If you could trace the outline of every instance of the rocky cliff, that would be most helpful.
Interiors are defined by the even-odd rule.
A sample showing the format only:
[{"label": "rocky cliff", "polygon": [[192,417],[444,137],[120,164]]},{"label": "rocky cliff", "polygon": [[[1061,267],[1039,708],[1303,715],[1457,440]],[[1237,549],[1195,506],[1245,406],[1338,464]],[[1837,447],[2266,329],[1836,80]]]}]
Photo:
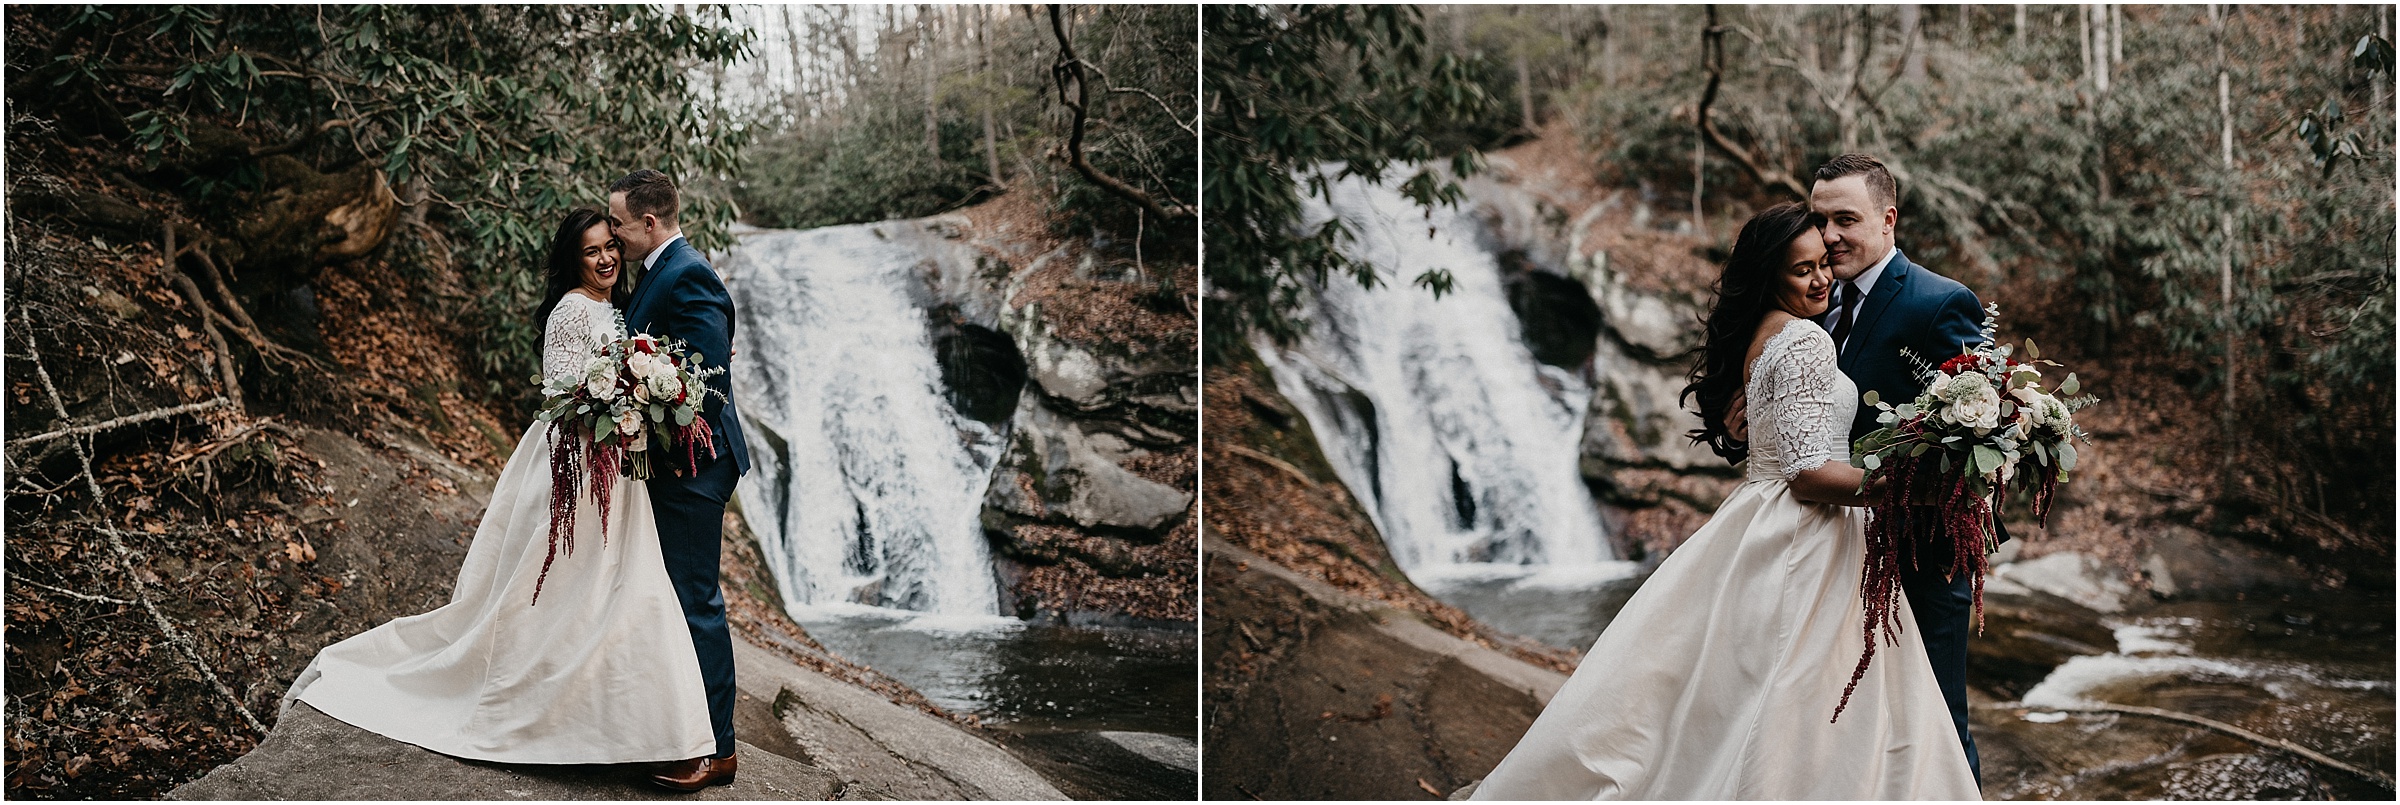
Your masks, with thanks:
[{"label": "rocky cliff", "polygon": [[1007,197],[959,213],[877,225],[876,233],[921,256],[922,300],[954,405],[986,421],[1005,424],[1009,437],[984,503],[983,523],[1004,583],[1004,610],[1021,617],[1084,623],[1190,625],[1196,620],[1197,360],[1192,297],[1197,272],[1190,262],[1140,262],[1104,257],[1094,243],[1055,237],[1032,199]]}]

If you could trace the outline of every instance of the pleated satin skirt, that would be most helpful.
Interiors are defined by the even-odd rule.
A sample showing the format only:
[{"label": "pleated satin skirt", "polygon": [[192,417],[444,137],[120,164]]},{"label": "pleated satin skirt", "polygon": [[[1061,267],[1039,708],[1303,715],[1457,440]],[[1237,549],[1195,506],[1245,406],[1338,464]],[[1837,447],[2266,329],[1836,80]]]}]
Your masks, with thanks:
[{"label": "pleated satin skirt", "polygon": [[[1476,800],[1638,799],[1979,800],[1978,791],[1921,642],[1909,631],[1882,645],[1837,723],[1829,723],[1863,649],[1860,586],[1864,549],[1862,509],[1803,503],[1792,497],[1787,483],[1752,478],[1734,491],[1707,524],[1671,554],[1628,602],[1514,749],[1473,793]],[[1914,624],[1904,602],[1896,621]]]},{"label": "pleated satin skirt", "polygon": [[574,551],[556,556],[536,602],[533,594],[548,547],[550,477],[548,426],[538,422],[528,430],[500,475],[448,603],[432,611],[395,620],[323,649],[286,694],[347,723],[444,754],[485,761],[556,764],[619,763],[688,759],[713,754],[716,746],[693,643],[664,565],[646,486],[616,478],[604,540],[597,511],[587,496],[580,507]]}]

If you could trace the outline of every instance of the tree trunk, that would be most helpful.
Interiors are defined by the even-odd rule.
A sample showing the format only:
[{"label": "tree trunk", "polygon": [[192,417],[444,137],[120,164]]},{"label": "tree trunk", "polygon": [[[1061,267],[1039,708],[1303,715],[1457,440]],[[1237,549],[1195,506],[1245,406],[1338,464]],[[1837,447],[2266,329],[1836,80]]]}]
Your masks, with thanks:
[{"label": "tree trunk", "polygon": [[[996,145],[993,103],[993,93],[985,91],[979,99],[982,132],[989,182],[996,187],[1004,185]],[[992,65],[989,37],[989,7],[978,6],[976,37],[978,49],[978,73],[985,83],[989,84]]]},{"label": "tree trunk", "polygon": [[938,82],[940,74],[940,62],[931,28],[932,24],[932,6],[920,6],[916,29],[919,44],[923,51],[922,73],[923,77],[925,102],[924,129],[925,143],[929,156],[938,163],[942,159],[938,121]]},{"label": "tree trunk", "polygon": [[[2228,419],[2233,415],[2236,396],[2236,375],[2238,343],[2233,322],[2233,252],[2236,244],[2230,199],[2224,199],[2219,219],[2223,244],[2219,255],[2220,287],[2219,327],[2224,336],[2223,393],[2223,412]],[[2212,3],[2209,7],[2212,24],[2215,28],[2215,52],[2218,68],[2218,92],[2221,126],[2221,164],[2229,179],[2234,176],[2233,135],[2230,101],[2230,85],[2224,50],[2224,9]],[[2232,452],[2226,454],[2230,462]]]},{"label": "tree trunk", "polygon": [[2027,4],[2015,4],[2014,9],[2014,15],[2012,37],[2014,46],[2020,48],[2024,47],[2027,24]]},{"label": "tree trunk", "polygon": [[1617,50],[1618,32],[1614,6],[1602,6],[1600,10],[1603,27],[1601,60],[1602,86],[1614,89],[1617,85],[1618,79]]},{"label": "tree trunk", "polygon": [[2112,64],[2121,64],[2124,60],[2124,21],[2122,4],[2109,4],[2110,14],[2110,51]]},{"label": "tree trunk", "polygon": [[1921,84],[1927,79],[1927,71],[1922,30],[1922,7],[1918,4],[1904,4],[1899,7],[1899,17],[1905,55],[1903,63],[1903,75],[1905,80],[1913,84]]},{"label": "tree trunk", "polygon": [[1513,58],[1517,81],[1518,97],[1521,115],[1521,125],[1528,133],[1537,130],[1537,125],[1528,59],[1522,55],[1518,55]]},{"label": "tree trunk", "polygon": [[1706,141],[1705,132],[1696,132],[1693,168],[1694,184],[1692,203],[1692,221],[1695,233],[1703,238],[1708,238],[1703,206]]}]

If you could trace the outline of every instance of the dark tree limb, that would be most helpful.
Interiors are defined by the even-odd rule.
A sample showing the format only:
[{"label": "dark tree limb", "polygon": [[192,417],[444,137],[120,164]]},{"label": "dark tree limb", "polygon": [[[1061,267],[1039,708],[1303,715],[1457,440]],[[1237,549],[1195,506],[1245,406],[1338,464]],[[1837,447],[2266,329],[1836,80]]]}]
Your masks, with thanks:
[{"label": "dark tree limb", "polygon": [[2089,702],[2075,706],[2059,707],[2027,705],[2021,702],[2005,702],[1990,706],[1991,709],[2024,709],[2056,712],[2093,713],[2136,715],[2178,722],[2211,730],[2264,747],[2281,751],[2325,767],[2341,771],[2389,790],[2394,790],[2394,779],[2381,773],[2348,764],[2293,742],[2260,734],[2231,724],[2187,713],[2158,708],[2100,702]]},{"label": "dark tree limb", "polygon": [[1051,27],[1060,49],[1058,59],[1051,68],[1061,103],[1069,108],[1073,115],[1069,139],[1064,149],[1066,161],[1079,175],[1108,192],[1135,204],[1163,220],[1179,220],[1194,217],[1189,206],[1177,201],[1175,210],[1169,210],[1149,194],[1092,166],[1085,157],[1082,146],[1087,121],[1088,85],[1086,66],[1074,53],[1070,39],[1065,31],[1060,6],[1053,4],[1048,7]]},{"label": "dark tree limb", "polygon": [[256,158],[289,153],[307,145],[315,139],[337,128],[350,128],[354,122],[346,119],[334,119],[325,122],[313,128],[305,130],[280,145],[252,148],[251,157]]},{"label": "dark tree limb", "polygon": [[1737,163],[1761,185],[1786,191],[1799,201],[1808,201],[1809,191],[1794,176],[1782,170],[1764,166],[1759,158],[1721,132],[1710,117],[1710,109],[1719,92],[1723,76],[1723,38],[1726,28],[1718,23],[1716,5],[1706,5],[1708,24],[1703,30],[1703,66],[1709,76],[1696,115],[1698,129],[1711,146]]}]

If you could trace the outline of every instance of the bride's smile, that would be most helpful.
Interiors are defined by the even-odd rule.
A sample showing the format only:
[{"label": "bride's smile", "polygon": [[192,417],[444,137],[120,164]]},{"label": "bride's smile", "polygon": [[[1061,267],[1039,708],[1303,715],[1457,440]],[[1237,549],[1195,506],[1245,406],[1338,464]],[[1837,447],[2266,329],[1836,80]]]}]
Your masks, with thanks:
[{"label": "bride's smile", "polygon": [[611,289],[616,285],[621,263],[621,247],[611,234],[609,226],[604,221],[584,231],[581,252],[582,265],[580,290],[587,296],[604,301],[609,300]]}]

